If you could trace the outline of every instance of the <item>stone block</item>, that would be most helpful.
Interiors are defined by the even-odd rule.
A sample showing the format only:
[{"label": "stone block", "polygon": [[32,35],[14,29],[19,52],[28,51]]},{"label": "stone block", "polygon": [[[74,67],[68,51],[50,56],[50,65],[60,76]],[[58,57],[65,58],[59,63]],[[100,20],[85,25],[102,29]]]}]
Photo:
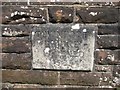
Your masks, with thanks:
[{"label": "stone block", "polygon": [[94,58],[94,48],[95,40],[96,26],[92,25],[88,25],[70,24],[57,24],[51,25],[53,24],[49,24],[45,25],[40,25],[36,27],[34,27],[34,29],[32,33],[32,40],[33,64],[32,62],[33,68],[40,69],[51,69],[68,70],[88,70],[86,71],[92,70],[93,66]]}]

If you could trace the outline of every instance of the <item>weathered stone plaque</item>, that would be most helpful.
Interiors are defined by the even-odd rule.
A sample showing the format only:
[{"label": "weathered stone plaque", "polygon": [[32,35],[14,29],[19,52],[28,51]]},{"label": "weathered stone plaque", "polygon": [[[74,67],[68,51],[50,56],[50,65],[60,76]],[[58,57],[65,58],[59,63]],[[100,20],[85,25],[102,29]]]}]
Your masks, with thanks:
[{"label": "weathered stone plaque", "polygon": [[50,24],[48,25],[42,25],[34,26],[32,33],[32,44],[33,56],[33,60],[32,64],[33,68],[38,69],[47,69],[72,70],[88,70],[88,71],[92,70],[93,66],[94,57],[94,53],[95,37],[96,27],[92,25],[88,25],[72,24]]}]

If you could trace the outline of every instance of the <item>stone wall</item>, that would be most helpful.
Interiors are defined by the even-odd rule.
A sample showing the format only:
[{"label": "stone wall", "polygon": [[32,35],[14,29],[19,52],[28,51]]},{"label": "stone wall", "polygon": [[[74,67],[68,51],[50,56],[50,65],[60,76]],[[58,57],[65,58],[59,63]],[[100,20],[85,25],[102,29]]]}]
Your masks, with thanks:
[{"label": "stone wall", "polygon": [[[3,86],[2,90],[18,90],[16,89],[25,90],[81,90],[119,90],[120,82],[120,27],[119,23],[120,17],[119,18],[120,12],[120,7],[118,2],[108,2],[110,3],[102,2],[29,2],[29,6],[27,2],[2,2],[2,17],[0,17],[2,20],[2,41],[0,45],[2,48],[2,80]],[[62,25],[69,26],[72,25],[81,25],[85,26],[86,25],[95,26],[96,30],[95,36],[94,63],[92,71],[76,70],[66,70],[46,69],[40,69],[33,68],[33,50],[32,46],[33,44],[32,37],[32,33],[39,27],[53,25],[59,26]],[[50,26],[50,29],[53,29],[53,26]],[[88,60],[92,58],[87,58]]]}]

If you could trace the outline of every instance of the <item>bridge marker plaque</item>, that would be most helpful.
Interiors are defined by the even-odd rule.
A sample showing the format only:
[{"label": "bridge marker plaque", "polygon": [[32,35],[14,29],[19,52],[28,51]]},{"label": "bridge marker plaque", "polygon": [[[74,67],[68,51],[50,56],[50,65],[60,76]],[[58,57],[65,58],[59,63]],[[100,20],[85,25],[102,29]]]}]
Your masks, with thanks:
[{"label": "bridge marker plaque", "polygon": [[94,57],[95,38],[96,28],[97,30],[96,26],[92,25],[73,24],[51,24],[47,25],[42,25],[34,26],[32,32],[32,44],[33,60],[32,65],[34,69],[44,69],[61,70],[81,70],[90,71],[93,69]]}]

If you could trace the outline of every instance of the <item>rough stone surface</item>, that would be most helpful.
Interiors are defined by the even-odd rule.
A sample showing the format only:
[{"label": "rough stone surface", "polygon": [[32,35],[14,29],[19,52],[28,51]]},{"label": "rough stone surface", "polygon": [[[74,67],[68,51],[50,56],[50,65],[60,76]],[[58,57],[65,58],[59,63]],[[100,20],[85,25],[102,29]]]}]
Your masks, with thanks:
[{"label": "rough stone surface", "polygon": [[120,59],[119,54],[120,56],[120,51],[118,50],[98,50],[94,53],[96,53],[95,58],[96,56],[95,63],[98,64],[107,65],[111,65],[120,64]]},{"label": "rough stone surface", "polygon": [[91,25],[85,25],[74,24],[76,25],[70,24],[57,24],[55,25],[42,25],[38,27],[35,27],[32,33],[32,40],[33,58],[33,68],[44,69],[51,69],[70,70],[68,69],[77,70],[92,70],[93,66],[94,54],[94,46],[96,27]]},{"label": "rough stone surface", "polygon": [[114,8],[110,7],[112,8],[108,7],[87,7],[83,8],[85,7],[79,8],[81,7],[77,8],[76,18],[76,22],[83,23],[114,23],[118,22],[118,18],[119,14],[118,13],[118,9]]},{"label": "rough stone surface", "polygon": [[[114,79],[113,80],[117,87],[118,85],[120,88],[120,65],[116,65],[115,67],[114,65],[113,73]],[[118,90],[119,90],[119,89],[118,88]]]},{"label": "rough stone surface", "polygon": [[106,86],[107,87],[103,86],[105,87],[99,86],[95,86],[91,87],[87,86],[88,87],[84,86],[71,86],[67,85],[61,86],[62,85],[48,86],[43,86],[36,84],[14,84],[4,83],[2,86],[3,89],[1,90],[29,90],[27,89],[32,90],[116,90],[114,87]]},{"label": "rough stone surface", "polygon": [[97,48],[103,49],[107,49],[112,50],[119,49],[120,47],[120,35],[98,35],[97,38],[96,42],[97,46]]},{"label": "rough stone surface", "polygon": [[113,66],[111,65],[95,65],[95,71],[100,72],[109,72],[113,71]]},{"label": "rough stone surface", "polygon": [[116,77],[120,77],[120,65],[116,65],[115,67],[114,65],[113,71],[113,75]]},{"label": "rough stone surface", "polygon": [[[102,2],[89,2],[85,2],[85,0],[84,1],[83,3],[82,0],[79,1],[79,0],[78,1],[74,0],[75,1],[71,0],[72,1],[66,0],[68,1],[64,0],[66,1],[62,0],[62,2],[49,2],[53,0],[48,1],[50,0],[39,0],[41,1],[37,0],[38,1],[33,0],[35,1],[30,1],[29,4],[32,5],[83,5],[87,7],[90,6],[104,6],[102,7],[107,6],[115,7],[120,6],[120,3],[116,0],[114,2],[110,2],[111,1],[109,0],[109,2],[106,1],[107,2],[103,2],[101,1],[103,0],[99,0]],[[2,5],[28,5],[28,2],[17,2],[19,1],[15,2],[7,2],[7,0],[3,2],[2,1]]]},{"label": "rough stone surface", "polygon": [[36,71],[26,70],[2,70],[2,75],[3,81],[1,82],[6,83],[16,83],[31,84],[37,84],[46,85],[50,85],[57,84],[57,80],[58,76],[57,78],[57,72],[47,71],[42,71],[34,70]]},{"label": "rough stone surface", "polygon": [[27,5],[27,2],[2,2],[2,5]]},{"label": "rough stone surface", "polygon": [[112,79],[112,74],[110,73],[94,73],[80,72],[73,72],[75,73],[71,72],[61,72],[60,75],[60,81],[61,85],[77,85],[81,86],[79,85],[84,86],[99,86],[97,85],[101,86],[103,85],[107,86],[111,85]]},{"label": "rough stone surface", "polygon": [[110,88],[89,88],[86,90],[116,90],[116,88],[108,87]]},{"label": "rough stone surface", "polygon": [[5,69],[31,69],[31,65],[32,66],[31,64],[32,60],[32,55],[29,53],[15,54],[17,53],[2,53],[2,68]]},{"label": "rough stone surface", "polygon": [[6,36],[20,36],[18,37],[22,36],[20,37],[25,36],[29,36],[31,32],[31,28],[29,26],[25,25],[2,25],[2,36],[6,37],[4,36],[8,37]]},{"label": "rough stone surface", "polygon": [[1,90],[29,90],[27,89],[32,90],[118,90],[120,89],[113,88],[109,87],[111,88],[107,87],[109,88],[98,88],[100,87],[96,88],[87,88],[85,87],[81,88],[83,87],[79,88],[80,87],[73,88],[75,87],[67,88],[55,88],[57,87],[53,88],[25,88],[21,87],[23,88],[4,88]]},{"label": "rough stone surface", "polygon": [[[7,85],[3,85],[3,90],[120,90],[120,51],[120,17],[120,2],[116,0],[0,0],[0,5],[2,1],[3,1],[1,6],[3,10],[0,17],[0,21],[2,26],[2,30],[1,34],[2,42],[0,43],[0,47],[2,51],[0,55],[1,55],[2,67],[3,72],[2,73],[3,78],[2,83]],[[96,37],[92,34],[92,29],[94,32],[92,25],[96,25],[98,29],[95,34],[97,34]],[[33,69],[33,63],[34,65],[33,60],[39,61],[35,64],[38,64],[42,66]],[[96,42],[94,44],[93,41],[95,38]],[[86,43],[83,46],[83,40]],[[93,45],[96,49],[94,51]],[[89,23],[91,25],[85,25]],[[83,50],[86,53],[82,53]],[[41,70],[35,70],[39,68]],[[85,1],[81,3],[80,1]],[[98,1],[103,1],[99,3]],[[32,42],[33,48],[31,45]],[[80,68],[83,67],[83,69]]]},{"label": "rough stone surface", "polygon": [[[105,3],[109,2],[111,3],[111,2],[115,3],[116,1],[116,3],[120,1],[118,0],[105,0],[107,1],[101,0],[66,0],[68,1],[64,0],[30,0],[30,2],[38,2],[36,3],[43,2],[79,2],[77,3],[86,2],[84,3],[88,2],[92,2],[92,3],[96,2],[100,3],[98,2],[107,2]],[[5,2],[27,2],[27,0],[18,0],[20,1],[16,0],[7,0],[3,1],[5,0],[0,0],[0,1]]]},{"label": "rough stone surface", "polygon": [[47,15],[46,8],[41,7],[37,6],[31,7],[33,6],[26,6],[22,5],[24,6],[20,5],[22,6],[3,6],[2,9],[4,12],[2,14],[2,23],[5,24],[24,24],[22,23],[27,24],[31,24],[38,23],[36,24],[46,23],[47,17]]},{"label": "rough stone surface", "polygon": [[5,53],[27,53],[31,51],[31,45],[30,38],[28,37],[2,37],[2,52]]},{"label": "rough stone surface", "polygon": [[120,25],[116,24],[109,24],[105,25],[107,24],[101,24],[103,25],[98,25],[98,35],[114,35],[112,34],[116,35],[120,35]]},{"label": "rough stone surface", "polygon": [[73,21],[73,10],[74,12],[73,8],[67,7],[49,7],[49,16],[50,22],[54,23],[58,22],[65,23],[69,23]]}]

